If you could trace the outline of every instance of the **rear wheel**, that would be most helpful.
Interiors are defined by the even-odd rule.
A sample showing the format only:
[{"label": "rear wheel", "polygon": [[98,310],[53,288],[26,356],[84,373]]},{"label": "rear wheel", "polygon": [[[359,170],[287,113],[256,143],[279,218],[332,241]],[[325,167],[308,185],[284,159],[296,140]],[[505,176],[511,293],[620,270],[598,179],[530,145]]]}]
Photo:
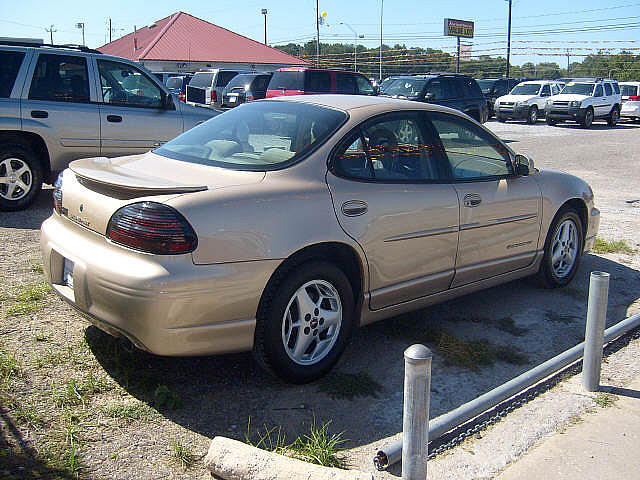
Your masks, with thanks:
[{"label": "rear wheel", "polygon": [[353,294],[349,281],[343,272],[333,264],[322,262],[310,262],[297,267],[265,292],[258,314],[254,344],[254,354],[259,363],[269,371],[293,383],[306,383],[314,380],[329,372],[344,350],[352,332],[354,304]]},{"label": "rear wheel", "polygon": [[587,111],[585,113],[584,117],[581,121],[580,124],[581,124],[583,128],[587,128],[587,129],[591,127],[594,119],[594,112],[592,108],[588,107]]},{"label": "rear wheel", "polygon": [[531,124],[535,124],[537,122],[538,118],[538,110],[537,106],[533,105],[529,110],[529,111],[527,119],[527,123]]},{"label": "rear wheel", "polygon": [[607,124],[611,127],[614,127],[618,122],[620,118],[620,114],[619,110],[617,106],[614,106],[607,120]]},{"label": "rear wheel", "polygon": [[580,261],[583,248],[583,230],[582,223],[578,214],[574,209],[569,207],[563,210],[557,214],[548,232],[546,241],[544,254],[537,278],[544,287],[551,288],[563,287],[568,284],[576,274]]},{"label": "rear wheel", "polygon": [[0,146],[0,211],[12,211],[25,209],[34,201],[41,188],[43,178],[41,165],[33,151],[25,145],[19,144],[5,144]]}]

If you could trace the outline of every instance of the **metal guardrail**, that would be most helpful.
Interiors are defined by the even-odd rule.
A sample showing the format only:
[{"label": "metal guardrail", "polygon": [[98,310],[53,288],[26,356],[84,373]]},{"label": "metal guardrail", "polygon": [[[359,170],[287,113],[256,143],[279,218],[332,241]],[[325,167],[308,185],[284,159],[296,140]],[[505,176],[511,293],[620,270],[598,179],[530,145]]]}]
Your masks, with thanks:
[{"label": "metal guardrail", "polygon": [[[640,314],[632,316],[605,330],[604,329],[608,291],[609,274],[601,272],[592,272],[590,284],[588,315],[586,342],[581,343],[486,393],[429,422],[427,439],[434,440],[462,424],[478,416],[577,361],[585,355],[583,375],[583,385],[589,388],[598,389],[603,346],[640,325]],[[376,452],[374,463],[378,470],[383,470],[403,459],[403,441],[401,439]],[[403,421],[403,437],[407,435]],[[585,345],[588,341],[590,344],[585,353]],[[425,473],[427,456],[424,455]],[[413,478],[404,476],[404,461],[403,464],[403,478]],[[405,396],[408,389],[405,385]],[[428,400],[429,394],[427,390],[426,395]],[[430,385],[430,378],[426,385]]]}]

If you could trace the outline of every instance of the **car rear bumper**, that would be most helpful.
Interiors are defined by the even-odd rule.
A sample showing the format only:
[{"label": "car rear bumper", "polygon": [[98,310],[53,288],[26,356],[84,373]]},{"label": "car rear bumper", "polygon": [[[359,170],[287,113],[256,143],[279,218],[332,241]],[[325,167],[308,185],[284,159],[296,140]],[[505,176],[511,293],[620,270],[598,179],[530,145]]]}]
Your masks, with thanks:
[{"label": "car rear bumper", "polygon": [[620,113],[621,117],[636,117],[640,118],[640,102],[631,101],[623,102]]},{"label": "car rear bumper", "polygon": [[[124,335],[140,348],[159,355],[179,356],[216,354],[250,350],[253,345],[256,312],[261,293],[279,261],[271,260],[194,266],[191,255],[164,256],[139,253],[112,243],[103,236],[87,230],[54,213],[41,227],[41,247],[45,272],[55,292],[99,328],[115,336]],[[70,286],[63,277],[65,259],[72,262],[73,281]]]}]

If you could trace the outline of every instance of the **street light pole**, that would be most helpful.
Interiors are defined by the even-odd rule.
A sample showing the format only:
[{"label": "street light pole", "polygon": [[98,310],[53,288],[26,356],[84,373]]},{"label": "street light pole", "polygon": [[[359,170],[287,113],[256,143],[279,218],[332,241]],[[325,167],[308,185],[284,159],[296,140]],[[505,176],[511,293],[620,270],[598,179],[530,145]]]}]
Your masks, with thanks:
[{"label": "street light pole", "polygon": [[509,78],[510,58],[510,53],[511,33],[511,29],[512,7],[512,0],[508,0],[509,4],[508,21],[508,37],[507,54],[506,77]]},{"label": "street light pole", "polygon": [[267,45],[267,9],[262,8],[261,12],[264,16],[264,44]]},{"label": "street light pole", "polygon": [[364,38],[364,35],[358,35],[358,34],[348,23],[344,22],[340,22],[341,25],[345,25],[346,26],[353,32],[354,36],[354,71],[357,71],[357,42],[358,38]]},{"label": "street light pole", "polygon": [[82,45],[85,46],[85,26],[83,22],[78,22],[75,27],[82,30]]},{"label": "street light pole", "polygon": [[381,83],[382,79],[382,56],[383,34],[383,8],[384,0],[381,0],[380,19],[380,38],[379,61],[379,80]]},{"label": "street light pole", "polygon": [[316,28],[317,32],[316,51],[316,67],[319,67],[320,45],[319,29],[320,23],[319,1],[319,0],[316,0]]}]

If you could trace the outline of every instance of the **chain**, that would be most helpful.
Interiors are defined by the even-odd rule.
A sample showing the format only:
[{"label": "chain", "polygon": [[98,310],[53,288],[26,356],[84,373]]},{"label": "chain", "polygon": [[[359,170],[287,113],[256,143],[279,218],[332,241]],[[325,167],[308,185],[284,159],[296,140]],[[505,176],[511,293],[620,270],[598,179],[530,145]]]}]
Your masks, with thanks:
[{"label": "chain", "polygon": [[[475,435],[500,421],[513,411],[550,389],[569,376],[573,376],[581,372],[582,360],[561,370],[552,376],[506,401],[499,404],[490,410],[435,440],[429,444],[428,460],[432,460],[438,455],[460,444],[466,439]],[[624,347],[632,340],[640,338],[640,327],[607,344],[603,353],[604,357],[608,356]]]}]

